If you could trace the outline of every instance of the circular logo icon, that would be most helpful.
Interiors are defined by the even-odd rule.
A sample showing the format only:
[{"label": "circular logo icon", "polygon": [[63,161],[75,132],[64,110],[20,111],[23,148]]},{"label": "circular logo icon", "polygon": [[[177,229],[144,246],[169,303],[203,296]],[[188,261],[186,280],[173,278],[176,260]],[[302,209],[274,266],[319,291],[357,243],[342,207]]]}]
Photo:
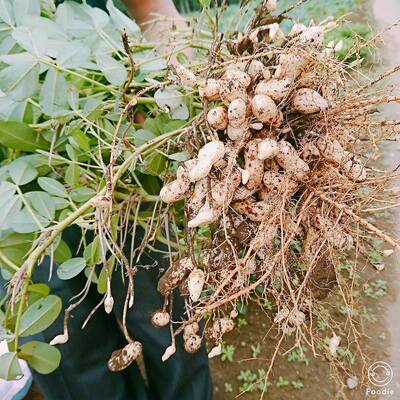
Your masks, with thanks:
[{"label": "circular logo icon", "polygon": [[391,367],[388,363],[381,361],[377,361],[372,364],[368,369],[368,378],[371,383],[376,386],[382,387],[388,385],[392,381],[393,377],[393,371]]}]

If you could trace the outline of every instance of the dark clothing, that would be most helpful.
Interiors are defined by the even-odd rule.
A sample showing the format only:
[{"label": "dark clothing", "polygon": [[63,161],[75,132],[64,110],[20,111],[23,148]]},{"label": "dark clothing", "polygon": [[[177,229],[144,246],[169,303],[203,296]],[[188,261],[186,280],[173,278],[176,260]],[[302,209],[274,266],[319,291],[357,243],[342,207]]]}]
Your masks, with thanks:
[{"label": "dark clothing", "polygon": [[[85,2],[89,5],[93,7],[97,7],[106,10],[106,1],[108,0],[88,0]],[[62,1],[64,0],[56,0],[55,3],[57,5],[64,2]],[[80,3],[81,1],[77,0],[73,0]],[[114,1],[114,5],[116,3],[118,3]]]},{"label": "dark clothing", "polygon": [[[145,385],[136,363],[121,372],[110,372],[107,367],[107,361],[113,351],[123,347],[127,344],[118,326],[117,319],[121,320],[126,290],[124,286],[119,268],[114,271],[112,282],[112,293],[115,301],[113,311],[110,315],[105,314],[104,307],[99,308],[82,331],[81,327],[83,322],[93,308],[98,304],[102,297],[93,285],[86,299],[73,312],[69,322],[69,341],[65,344],[57,346],[62,354],[61,366],[49,375],[34,374],[34,379],[45,396],[46,400],[182,400],[207,400],[212,398],[212,389],[206,352],[203,347],[197,354],[189,354],[184,351],[181,335],[177,339],[177,352],[163,364],[161,357],[167,347],[171,344],[170,333],[168,327],[157,329],[150,322],[151,313],[162,306],[163,299],[156,290],[160,266],[165,266],[165,261],[156,253],[143,255],[139,265],[153,265],[156,261],[159,265],[148,270],[140,267],[135,277],[135,302],[132,308],[128,311],[127,324],[131,336],[143,344],[143,352],[149,386]],[[64,307],[68,306],[69,299],[81,291],[86,280],[83,273],[68,281],[62,281],[57,278],[56,265],[51,281],[47,282],[49,271],[49,261],[47,258],[35,271],[33,278],[34,282],[48,283],[52,293],[62,297]],[[56,322],[44,332],[26,339],[35,339],[48,342],[63,330],[62,325],[63,315],[60,315]],[[80,238],[80,229],[71,228],[63,236],[71,249],[77,249]],[[183,312],[183,301],[177,295],[174,300],[174,321],[179,320]],[[127,243],[126,250],[131,244]]]}]

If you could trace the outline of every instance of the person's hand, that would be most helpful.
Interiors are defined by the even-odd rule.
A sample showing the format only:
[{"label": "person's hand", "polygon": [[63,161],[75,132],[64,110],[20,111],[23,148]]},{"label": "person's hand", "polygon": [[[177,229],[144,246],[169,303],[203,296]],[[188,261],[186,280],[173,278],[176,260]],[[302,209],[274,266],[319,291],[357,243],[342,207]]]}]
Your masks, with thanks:
[{"label": "person's hand", "polygon": [[[124,0],[125,5],[132,16],[140,26],[146,39],[150,42],[155,43],[165,43],[157,49],[162,54],[167,54],[179,49],[171,42],[171,32],[174,28],[177,31],[184,31],[188,29],[185,18],[180,15],[175,6],[172,0]],[[193,54],[192,49],[183,49],[182,51],[188,58],[192,58]],[[169,57],[169,62],[176,63],[176,58],[174,54]],[[166,18],[164,19],[156,19],[156,14]]]}]

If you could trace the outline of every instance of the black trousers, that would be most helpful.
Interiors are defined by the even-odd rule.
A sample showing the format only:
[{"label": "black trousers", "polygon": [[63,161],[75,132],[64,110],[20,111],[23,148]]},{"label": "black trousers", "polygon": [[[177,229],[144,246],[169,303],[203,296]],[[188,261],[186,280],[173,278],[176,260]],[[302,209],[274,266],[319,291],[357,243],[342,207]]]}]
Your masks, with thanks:
[{"label": "black trousers", "polygon": [[[184,351],[181,337],[177,337],[177,352],[163,364],[160,358],[171,342],[169,328],[156,329],[150,322],[151,313],[162,306],[163,299],[156,290],[160,264],[165,267],[165,260],[154,253],[147,253],[142,258],[139,264],[148,265],[159,263],[156,267],[146,270],[140,266],[135,278],[135,304],[128,312],[127,319],[128,329],[133,338],[143,343],[143,352],[148,380],[148,388],[143,380],[136,363],[121,372],[110,372],[107,367],[107,361],[113,351],[127,344],[119,328],[117,319],[121,319],[126,290],[119,270],[114,270],[112,292],[115,302],[113,312],[108,316],[101,306],[82,331],[81,327],[83,322],[93,308],[102,299],[93,284],[88,296],[80,306],[74,310],[69,322],[69,342],[58,347],[62,354],[61,366],[49,375],[34,374],[34,379],[47,400],[157,400],[207,400],[212,398],[212,388],[208,365],[207,355],[203,347],[197,354],[189,354]],[[47,258],[41,265],[37,266],[33,278],[34,282],[41,282],[49,284],[52,293],[61,297],[65,309],[68,305],[69,299],[81,291],[85,282],[85,278],[82,273],[75,278],[67,281],[59,280],[54,270],[52,279],[48,283],[49,261]],[[63,330],[63,315],[60,315],[56,322],[45,331],[33,337],[34,339],[48,342]],[[80,238],[80,230],[70,228],[63,236],[72,250],[77,249]],[[182,300],[177,295],[174,301],[175,321],[180,320],[183,310]]]}]

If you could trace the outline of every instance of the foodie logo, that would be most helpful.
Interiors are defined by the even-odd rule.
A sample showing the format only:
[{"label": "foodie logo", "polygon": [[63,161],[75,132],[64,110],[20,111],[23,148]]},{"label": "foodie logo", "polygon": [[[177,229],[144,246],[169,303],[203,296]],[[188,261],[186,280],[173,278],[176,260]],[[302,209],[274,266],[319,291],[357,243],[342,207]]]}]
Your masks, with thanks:
[{"label": "foodie logo", "polygon": [[393,377],[393,370],[389,364],[385,362],[381,361],[377,361],[370,366],[368,370],[368,378],[371,384],[375,386],[382,387],[388,385],[392,381]]}]

